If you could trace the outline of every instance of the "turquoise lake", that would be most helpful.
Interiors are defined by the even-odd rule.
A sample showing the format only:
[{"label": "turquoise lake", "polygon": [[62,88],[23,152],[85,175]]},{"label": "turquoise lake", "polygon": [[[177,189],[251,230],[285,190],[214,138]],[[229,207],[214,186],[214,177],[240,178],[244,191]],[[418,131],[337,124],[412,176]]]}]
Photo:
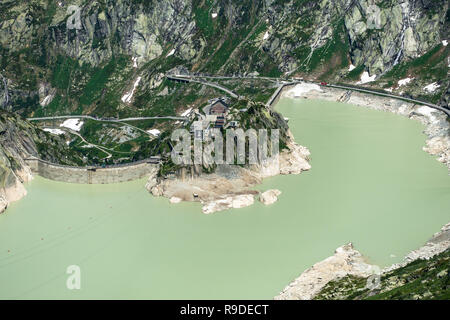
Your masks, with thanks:
[{"label": "turquoise lake", "polygon": [[[171,205],[167,199],[152,197],[144,188],[145,180],[113,185],[77,185],[54,182],[37,177],[27,185],[28,195],[20,201],[12,204],[5,214],[0,215],[0,299],[271,299],[304,270],[319,261],[333,254],[335,248],[350,242],[373,263],[383,267],[400,261],[408,252],[421,246],[450,219],[450,178],[447,168],[422,150],[426,139],[423,125],[400,116],[344,104],[315,100],[298,100],[282,99],[276,107],[286,117],[297,142],[309,148],[312,154],[312,170],[297,176],[280,176],[265,180],[258,189],[278,188],[283,192],[278,202],[267,207],[258,202],[251,207],[208,215],[202,214],[200,204],[188,203]],[[81,269],[81,290],[68,290],[66,268],[77,264]]]}]

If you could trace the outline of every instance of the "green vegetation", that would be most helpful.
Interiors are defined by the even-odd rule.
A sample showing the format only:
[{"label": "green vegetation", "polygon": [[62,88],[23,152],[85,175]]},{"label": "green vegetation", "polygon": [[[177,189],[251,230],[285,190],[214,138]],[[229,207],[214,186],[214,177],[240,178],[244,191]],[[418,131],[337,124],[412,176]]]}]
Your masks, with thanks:
[{"label": "green vegetation", "polygon": [[410,76],[420,77],[420,78],[429,80],[438,79],[445,79],[447,72],[446,68],[442,68],[442,63],[446,64],[446,59],[450,53],[450,48],[446,47],[440,44],[420,57],[411,61],[403,62],[397,65],[383,76],[383,79],[401,79]]},{"label": "green vegetation", "polygon": [[[158,21],[158,14],[167,14],[156,10],[161,3],[154,0],[131,0],[112,10],[110,1],[82,1],[83,15],[91,17],[91,25],[83,31],[66,30],[64,10],[54,1],[20,1],[0,3],[0,16],[3,21],[16,18],[26,11],[25,29],[21,31],[21,26],[13,26],[19,32],[12,37],[1,38],[0,51],[1,74],[11,81],[11,108],[26,117],[72,114],[87,114],[105,118],[120,118],[138,116],[174,116],[190,108],[203,108],[209,99],[224,96],[224,92],[194,83],[175,83],[164,78],[164,74],[173,69],[214,74],[240,74],[258,72],[261,76],[278,77],[288,74],[323,80],[335,83],[343,79],[353,81],[359,78],[365,67],[361,65],[351,72],[347,72],[350,51],[349,34],[339,9],[327,7],[326,3],[312,0],[274,1],[270,4],[251,0],[236,1],[193,0],[192,6],[175,6],[182,8],[175,16],[183,26],[182,30],[148,30],[157,36],[156,41],[162,48],[161,56],[140,63],[136,69],[133,65],[132,57],[145,55],[142,51],[149,49],[149,33],[133,30],[127,16],[148,15],[141,23]],[[88,141],[112,149],[113,160],[123,161],[141,158],[167,151],[168,142],[160,137],[153,139],[136,129],[122,135],[120,125],[86,121],[81,133]],[[421,77],[430,83],[439,79],[440,90],[431,96],[421,95],[416,97],[433,101],[439,100],[448,83],[446,60],[449,50],[440,45],[414,61],[404,61],[384,76],[381,82],[372,84],[385,87],[410,74]],[[232,106],[243,108],[249,104],[250,113],[240,115],[245,126],[271,127],[278,118],[263,108],[259,111],[255,106],[264,104],[277,88],[275,82],[262,80],[242,81],[216,81],[229,88],[246,100],[232,102]],[[156,128],[164,133],[176,126],[174,121],[144,121],[130,124],[144,130]],[[92,161],[103,158],[105,154],[85,146],[75,139],[73,143],[79,153]],[[311,52],[311,46],[317,39],[317,22],[326,22],[318,44],[326,43]],[[120,98],[132,89],[138,76],[142,79],[134,93],[132,101],[125,103]],[[43,98],[43,86],[45,94],[56,93],[53,99],[47,107],[40,106],[39,100]],[[138,32],[146,42],[145,49],[136,51],[135,36]],[[380,36],[382,31],[369,31],[360,37],[364,40]],[[392,6],[393,0],[384,0],[377,4],[387,10]],[[114,15],[118,23],[104,22],[104,18],[110,21]],[[7,35],[9,30],[6,23],[1,28]],[[320,18],[325,9],[326,20]],[[174,49],[176,54],[166,57]],[[123,139],[115,141],[116,134]],[[163,145],[159,150],[158,143]]]},{"label": "green vegetation", "polygon": [[113,57],[111,61],[107,65],[102,68],[96,68],[91,71],[91,76],[89,80],[84,88],[82,96],[80,98],[80,103],[83,105],[90,105],[95,101],[101,98],[102,93],[107,90],[108,83],[115,72],[121,72],[124,68],[129,59],[122,56],[118,58]]},{"label": "green vegetation", "polygon": [[[217,32],[215,27],[217,24],[216,19],[219,19],[219,22],[223,18],[221,14],[220,18],[219,16],[215,19],[212,19],[211,7],[214,3],[214,1],[210,0],[203,1],[197,0],[193,2],[194,12],[194,16],[196,25],[207,39],[211,39]],[[203,4],[203,6],[200,6],[201,1]]]},{"label": "green vegetation", "polygon": [[273,94],[277,89],[280,84],[275,81],[259,79],[238,79],[236,80],[232,79],[230,80],[223,80],[215,81],[219,84],[231,90],[240,96],[255,102],[266,103]]},{"label": "green vegetation", "polygon": [[364,65],[360,65],[358,66],[347,74],[346,79],[354,81],[356,81],[360,79],[361,75],[364,71],[365,67]]},{"label": "green vegetation", "polygon": [[[397,65],[384,75],[378,82],[381,85],[385,88],[395,86],[398,80],[408,77],[414,78],[414,83],[405,89],[406,93],[418,99],[434,103],[438,103],[450,82],[447,73],[447,61],[450,56],[450,48],[440,44],[431,50],[423,55],[413,60],[402,62]],[[434,82],[438,82],[440,86],[439,90],[431,94],[423,91],[423,87]]]},{"label": "green vegetation", "polygon": [[348,55],[349,49],[349,44],[343,19],[333,23],[333,36],[325,45],[317,49],[311,54],[311,49],[308,47],[301,47],[295,52],[298,59],[304,59],[302,64],[299,69],[300,72],[313,72],[318,73],[318,79],[325,80],[336,74],[336,72],[349,66],[349,59]]},{"label": "green vegetation", "polygon": [[401,268],[394,270],[383,275],[378,289],[371,290],[366,287],[368,279],[351,276],[347,276],[341,279],[328,283],[315,298],[319,300],[324,299],[345,299],[393,300],[446,300],[450,299],[450,249],[428,260],[417,260]]},{"label": "green vegetation", "polygon": [[67,90],[70,84],[72,75],[79,67],[78,62],[68,57],[63,56],[59,54],[52,69],[52,73],[51,82],[52,86],[59,89]]}]

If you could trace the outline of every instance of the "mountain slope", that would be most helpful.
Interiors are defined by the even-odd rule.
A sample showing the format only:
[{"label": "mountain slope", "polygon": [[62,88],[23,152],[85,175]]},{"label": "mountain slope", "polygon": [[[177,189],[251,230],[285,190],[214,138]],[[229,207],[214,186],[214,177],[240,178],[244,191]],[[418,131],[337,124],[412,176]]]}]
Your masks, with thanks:
[{"label": "mountain slope", "polygon": [[[332,82],[356,83],[426,100],[447,106],[450,96],[448,65],[450,57],[449,36],[449,3],[445,0],[289,0],[161,0],[76,0],[70,1],[36,0],[4,0],[0,5],[0,107],[27,117],[75,114],[87,114],[103,118],[141,116],[178,116],[188,109],[202,108],[209,99],[222,96],[223,92],[198,84],[173,83],[164,77],[169,72],[203,73],[229,75],[234,74],[256,74],[274,77],[301,76],[309,79]],[[160,140],[134,135],[121,142],[108,143],[108,148],[114,150],[114,161],[129,161],[153,155]],[[276,90],[276,82],[221,81],[222,85],[228,86],[251,101],[264,102]],[[158,130],[164,134],[181,125],[174,121],[157,121],[133,122],[141,131]],[[102,144],[107,127],[86,123],[82,133],[88,142]],[[103,162],[104,156],[90,153],[85,147],[77,150],[93,161]],[[125,127],[117,136],[129,135]],[[71,145],[79,145],[75,138]]]},{"label": "mountain slope", "polygon": [[[380,87],[399,78],[392,75],[409,76],[395,70],[438,47],[439,53],[437,71],[430,76],[427,65],[419,66],[426,81],[437,81],[440,86],[433,96],[440,99],[448,86],[448,66],[449,48],[442,45],[442,41],[448,38],[449,18],[447,1],[404,0],[357,1],[353,0],[239,1],[183,1],[177,0],[149,1],[113,0],[60,2],[39,0],[27,1],[2,1],[0,29],[1,72],[8,82],[10,99],[3,102],[4,107],[27,115],[78,112],[108,114],[139,113],[139,109],[150,109],[164,101],[143,102],[139,96],[163,92],[167,87],[169,96],[174,93],[161,76],[175,66],[182,66],[193,72],[229,74],[257,72],[262,75],[302,74],[312,78],[352,81],[358,79],[364,71],[381,78]],[[80,6],[80,29],[67,29],[69,4]],[[132,86],[138,76],[143,77],[135,96],[140,105],[123,103],[120,99]],[[415,75],[416,80],[421,76],[418,71]],[[356,67],[350,73],[349,65]]]},{"label": "mountain slope", "polygon": [[31,179],[31,173],[29,168],[25,162],[25,159],[31,156],[40,158],[51,162],[72,165],[81,164],[83,161],[77,154],[70,150],[63,139],[43,131],[28,122],[21,119],[18,115],[4,111],[0,111],[0,213],[4,211],[10,202],[15,201],[19,199],[26,194],[23,184]]}]

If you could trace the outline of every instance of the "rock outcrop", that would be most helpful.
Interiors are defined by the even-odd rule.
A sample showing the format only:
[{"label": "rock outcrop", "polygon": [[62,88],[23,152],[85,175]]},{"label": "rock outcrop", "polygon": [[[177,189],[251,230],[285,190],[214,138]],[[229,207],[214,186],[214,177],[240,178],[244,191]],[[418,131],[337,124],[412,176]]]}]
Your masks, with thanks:
[{"label": "rock outcrop", "polygon": [[[150,6],[141,1],[120,0],[92,1],[46,1],[4,0],[0,5],[0,42],[3,62],[9,98],[4,100],[0,91],[0,104],[27,114],[29,107],[46,106],[52,101],[58,101],[66,90],[64,76],[59,77],[59,71],[66,73],[72,71],[77,80],[70,98],[60,105],[70,104],[66,110],[72,110],[79,106],[80,93],[89,86],[90,68],[102,68],[108,65],[105,75],[109,78],[110,86],[125,93],[129,84],[127,75],[135,70],[142,75],[142,88],[153,90],[161,74],[174,67],[184,66],[190,72],[201,71],[230,74],[244,73],[264,75],[268,72],[275,74],[311,73],[316,76],[329,74],[340,79],[345,78],[350,63],[371,76],[381,76],[400,63],[416,58],[428,52],[448,38],[448,0],[428,1],[410,0],[400,1],[328,0],[301,2],[293,1],[228,1],[217,3],[171,0],[156,1]],[[119,56],[127,56],[129,65],[114,69],[110,63]],[[41,87],[49,83],[60,88],[42,97]],[[79,28],[68,26],[68,20],[79,17]],[[18,61],[26,72],[16,72]],[[152,68],[140,68],[150,62],[154,63]],[[217,15],[214,19],[210,13],[214,11]],[[68,9],[70,5],[75,6],[73,11]],[[165,92],[166,87],[155,93]],[[225,50],[233,54],[221,54]]]},{"label": "rock outcrop", "polygon": [[293,174],[300,174],[301,172],[310,170],[311,166],[308,161],[309,161],[311,155],[309,149],[300,145],[299,145],[291,140],[288,144],[288,149],[283,150],[280,154],[280,165],[279,163],[280,170],[280,174],[284,175]]},{"label": "rock outcrop", "polygon": [[350,275],[361,277],[368,277],[376,272],[376,267],[367,263],[361,253],[354,249],[351,243],[341,247],[336,250],[334,255],[314,265],[303,273],[283,290],[279,295],[275,297],[275,300],[311,300],[328,282]]},{"label": "rock outcrop", "polygon": [[[287,300],[309,300],[313,299],[336,300],[376,298],[389,299],[422,299],[441,298],[447,295],[448,287],[445,281],[445,277],[448,273],[448,258],[450,247],[450,224],[447,224],[422,247],[409,253],[401,262],[388,267],[382,270],[376,266],[366,264],[361,254],[348,245],[337,249],[334,255],[316,264],[304,272],[279,295],[274,299]],[[419,288],[414,286],[414,282],[420,284]]]},{"label": "rock outcrop", "polygon": [[[172,204],[180,201],[201,202],[203,206],[203,212],[208,214],[233,208],[242,208],[253,204],[255,195],[260,193],[252,188],[261,183],[264,178],[271,177],[276,175],[299,174],[312,168],[309,163],[310,153],[308,149],[295,143],[290,132],[288,132],[289,138],[287,144],[287,148],[280,153],[279,156],[269,161],[265,161],[263,165],[252,165],[245,168],[235,165],[218,165],[214,173],[209,174],[203,173],[198,176],[183,179],[179,177],[163,178],[157,178],[155,174],[148,179],[146,186],[147,190],[154,196],[163,196],[171,200]],[[263,203],[270,204],[276,201],[281,192],[277,190],[270,190],[270,192],[262,195],[260,199]]]},{"label": "rock outcrop", "polygon": [[262,203],[266,205],[270,205],[278,201],[278,197],[281,195],[281,191],[276,189],[272,189],[265,192],[260,195],[259,200]]},{"label": "rock outcrop", "polygon": [[230,196],[215,200],[204,203],[202,210],[204,214],[209,214],[229,209],[238,209],[246,207],[252,205],[254,202],[254,194],[245,194],[243,195]]},{"label": "rock outcrop", "polygon": [[73,164],[82,159],[70,158],[71,152],[68,148],[64,140],[56,136],[51,135],[41,130],[22,119],[18,115],[0,110],[0,213],[6,209],[10,202],[16,201],[26,195],[24,184],[32,179],[31,171],[25,161],[27,157],[32,156],[39,157],[45,160],[64,164]]},{"label": "rock outcrop", "polygon": [[[429,260],[450,249],[450,224],[447,224],[437,233],[422,247],[409,253],[401,263],[395,264],[382,270],[377,266],[366,263],[364,257],[349,244],[337,249],[334,255],[316,264],[304,272],[283,290],[279,295],[274,298],[277,300],[310,300],[315,298],[319,295],[323,298],[345,299],[349,296],[358,292],[364,296],[370,296],[370,293],[373,289],[375,293],[380,291],[385,292],[393,289],[397,286],[403,285],[405,283],[391,283],[391,280],[381,286],[375,278],[379,280],[384,276],[396,278],[391,272],[403,268],[413,262],[419,260]],[[333,288],[325,294],[323,290],[327,287]],[[345,288],[339,289],[341,280]],[[332,286],[326,286],[332,283]]]},{"label": "rock outcrop", "polygon": [[173,197],[171,198],[170,199],[170,203],[175,204],[182,202],[182,199],[177,197]]}]

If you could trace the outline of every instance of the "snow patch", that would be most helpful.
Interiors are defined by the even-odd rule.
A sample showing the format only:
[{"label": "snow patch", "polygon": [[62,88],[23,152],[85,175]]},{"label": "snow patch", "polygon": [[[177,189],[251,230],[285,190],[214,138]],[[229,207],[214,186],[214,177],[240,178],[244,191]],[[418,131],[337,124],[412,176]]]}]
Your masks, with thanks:
[{"label": "snow patch", "polygon": [[157,129],[151,129],[146,132],[150,134],[151,134],[156,137],[160,135],[161,133],[161,131]]},{"label": "snow patch", "polygon": [[268,31],[266,31],[266,33],[264,35],[263,40],[267,40],[268,39],[270,35]]},{"label": "snow patch", "polygon": [[422,115],[427,117],[431,123],[435,122],[437,119],[434,113],[436,110],[432,108],[426,106],[422,106],[416,110],[416,113],[418,113]]},{"label": "snow patch", "polygon": [[356,69],[356,65],[355,67],[352,63],[349,67],[348,71],[350,72],[355,69]]},{"label": "snow patch", "polygon": [[189,110],[184,111],[181,115],[182,117],[186,117],[187,116],[191,113],[192,109],[192,108],[187,109]]},{"label": "snow patch", "polygon": [[212,13],[211,15],[214,20],[218,15],[217,13]]},{"label": "snow patch", "polygon": [[141,80],[141,77],[138,77],[134,84],[133,88],[131,92],[127,92],[122,98],[122,102],[126,103],[130,103],[135,92],[135,91],[139,84]]},{"label": "snow patch", "polygon": [[426,91],[430,93],[432,93],[436,91],[436,90],[441,86],[436,83],[438,82],[433,82],[435,83],[430,84],[423,88]]},{"label": "snow patch", "polygon": [[430,117],[432,116],[432,112],[436,111],[435,110],[431,108],[426,106],[423,106],[417,109],[418,114],[419,113],[426,116]]},{"label": "snow patch", "polygon": [[44,128],[43,131],[45,131],[55,135],[62,135],[66,133],[64,131],[60,129]]},{"label": "snow patch", "polygon": [[139,57],[133,57],[132,59],[133,63],[133,67],[136,68],[138,68],[138,62],[137,64],[138,58]]},{"label": "snow patch", "polygon": [[376,77],[376,75],[375,74],[371,76],[369,74],[367,71],[364,71],[359,82],[357,82],[358,86],[359,84],[363,84],[375,81]]},{"label": "snow patch", "polygon": [[307,83],[300,83],[302,84],[298,84],[287,92],[287,96],[293,98],[301,97],[302,95],[314,90],[321,92],[323,92],[319,85],[315,84]]},{"label": "snow patch", "polygon": [[68,119],[63,122],[60,126],[61,127],[63,127],[71,129],[78,132],[79,131],[80,131],[84,123],[84,122],[77,118],[73,118],[75,119]]},{"label": "snow patch", "polygon": [[443,40],[442,42],[443,46],[447,47],[446,46],[448,45],[448,41],[447,40]]},{"label": "snow patch", "polygon": [[54,95],[51,94],[47,96],[42,100],[43,101],[39,104],[43,107],[45,107],[50,104],[53,99]]},{"label": "snow patch", "polygon": [[166,56],[166,58],[173,55],[175,53],[175,49],[172,49]]},{"label": "snow patch", "polygon": [[407,85],[408,84],[413,80],[415,79],[413,78],[408,78],[410,77],[403,79],[402,79],[398,81],[398,85],[401,86]]}]

